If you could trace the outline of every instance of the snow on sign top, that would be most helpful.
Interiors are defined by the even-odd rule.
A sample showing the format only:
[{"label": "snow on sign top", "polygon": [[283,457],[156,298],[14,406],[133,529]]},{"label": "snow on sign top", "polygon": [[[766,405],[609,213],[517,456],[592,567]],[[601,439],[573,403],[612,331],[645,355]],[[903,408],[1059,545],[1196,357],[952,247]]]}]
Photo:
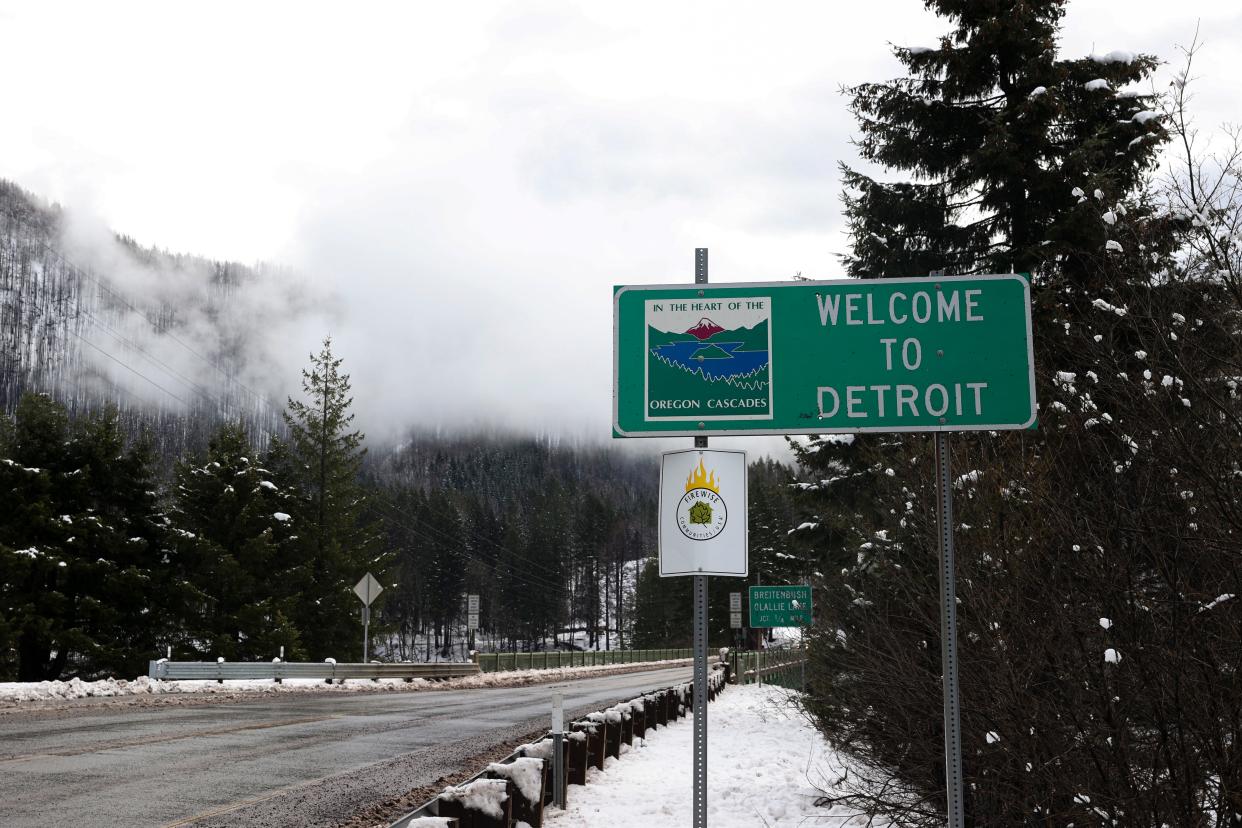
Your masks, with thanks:
[{"label": "snow on sign top", "polygon": [[367,607],[378,597],[378,595],[383,591],[382,587],[372,574],[368,572],[354,587],[354,591]]}]

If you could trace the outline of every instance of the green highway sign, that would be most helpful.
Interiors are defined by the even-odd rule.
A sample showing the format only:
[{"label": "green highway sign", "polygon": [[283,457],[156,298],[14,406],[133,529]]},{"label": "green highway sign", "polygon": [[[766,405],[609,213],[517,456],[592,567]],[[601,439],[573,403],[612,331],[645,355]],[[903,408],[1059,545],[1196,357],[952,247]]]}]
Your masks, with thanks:
[{"label": "green highway sign", "polygon": [[994,430],[1027,429],[1036,422],[1029,282],[1023,274],[927,278],[623,286],[614,290],[614,433],[617,437]]},{"label": "green highway sign", "polygon": [[749,628],[788,627],[810,625],[812,621],[811,613],[812,605],[810,585],[792,585],[788,586],[749,586]]}]

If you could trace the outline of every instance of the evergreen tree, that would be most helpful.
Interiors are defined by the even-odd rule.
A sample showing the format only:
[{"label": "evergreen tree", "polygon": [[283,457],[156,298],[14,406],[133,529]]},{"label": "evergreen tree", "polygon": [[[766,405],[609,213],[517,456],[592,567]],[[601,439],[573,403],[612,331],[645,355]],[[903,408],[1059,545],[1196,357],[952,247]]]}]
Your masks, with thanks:
[{"label": "evergreen tree", "polygon": [[113,408],[70,423],[62,406],[43,395],[26,394],[20,402],[9,428],[7,456],[0,460],[0,489],[6,491],[6,509],[0,520],[0,609],[11,645],[16,647],[17,679],[32,680],[107,674],[132,676],[143,672],[169,622],[165,519],[158,510],[149,451],[142,442],[127,448]]},{"label": "evergreen tree", "polygon": [[345,657],[359,652],[360,605],[351,588],[369,570],[381,577],[387,561],[376,549],[373,532],[364,522],[365,494],[358,477],[364,457],[363,433],[350,429],[352,420],[349,376],[341,371],[342,359],[333,355],[329,337],[318,354],[311,354],[311,366],[302,372],[304,400],[288,399],[285,419],[290,435],[288,443],[274,441],[272,463],[301,493],[291,524],[299,540],[303,559],[305,589],[293,623],[302,635],[303,645],[310,658]]},{"label": "evergreen tree", "polygon": [[462,619],[462,604],[466,581],[465,547],[461,517],[453,500],[442,490],[434,490],[426,500],[420,514],[419,526],[423,533],[423,560],[427,608],[434,631],[434,640],[442,656],[449,657],[454,641],[453,633]]},{"label": "evergreen tree", "polygon": [[[1183,218],[1169,215],[1144,180],[1166,133],[1153,101],[1120,88],[1146,79],[1156,60],[1122,53],[1080,60],[1058,60],[1055,39],[1064,2],[927,2],[954,25],[936,49],[897,49],[912,77],[852,89],[863,157],[908,176],[886,185],[847,170],[847,213],[855,243],[847,264],[856,276],[922,275],[934,267],[962,273],[1026,270],[1032,275],[1040,426],[1034,433],[955,435],[953,448],[963,739],[969,824],[1211,824],[1242,800],[1236,784],[1241,752],[1220,747],[1219,734],[1242,714],[1236,672],[1223,666],[1238,654],[1238,611],[1222,584],[1237,583],[1237,495],[1223,494],[1237,474],[1236,447],[1242,442],[1236,385],[1238,311],[1215,267],[1196,267],[1185,253],[1187,223],[1219,239],[1211,212],[1197,205]],[[853,750],[855,802],[902,825],[942,824],[943,779],[935,494],[931,447],[924,436],[814,440],[798,454],[808,472],[818,533],[836,557],[819,586],[806,707],[833,742]]]},{"label": "evergreen tree", "polygon": [[852,276],[922,276],[937,268],[952,274],[1015,271],[1087,281],[1099,272],[1090,261],[1104,250],[1107,228],[1098,219],[1102,206],[1132,193],[1155,162],[1164,131],[1159,118],[1147,108],[1153,99],[1125,86],[1146,81],[1158,62],[1151,56],[1120,53],[1076,59],[1060,59],[1056,39],[1068,0],[926,0],[925,6],[950,20],[952,27],[935,46],[893,50],[910,74],[888,82],[860,84],[847,90],[860,132],[856,142],[863,159],[907,176],[892,183],[881,182],[843,165],[846,216],[854,244],[845,264]]},{"label": "evergreen tree", "polygon": [[188,648],[195,659],[255,660],[272,658],[284,647],[287,660],[303,658],[294,618],[303,586],[290,513],[296,509],[296,499],[288,488],[275,481],[274,473],[260,464],[241,424],[225,424],[215,432],[204,455],[177,465],[175,507],[170,513],[175,525],[177,560],[184,577],[186,624],[177,649]]}]

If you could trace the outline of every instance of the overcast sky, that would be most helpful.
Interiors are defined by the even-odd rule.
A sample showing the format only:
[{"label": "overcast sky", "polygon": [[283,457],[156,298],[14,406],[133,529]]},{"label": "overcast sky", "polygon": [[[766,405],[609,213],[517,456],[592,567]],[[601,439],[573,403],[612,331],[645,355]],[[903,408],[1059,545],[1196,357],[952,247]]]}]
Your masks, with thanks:
[{"label": "overcast sky", "polygon": [[[888,44],[930,44],[946,27],[914,0],[838,2],[203,3],[0,1],[0,77],[4,78],[4,116],[0,121],[0,175],[148,244],[215,258],[286,263],[335,299],[316,324],[300,325],[278,357],[291,383],[316,337],[330,328],[352,374],[362,425],[383,434],[409,423],[447,425],[473,420],[601,438],[609,434],[612,284],[690,280],[694,246],[710,247],[713,281],[839,277],[836,253],[842,250],[837,162],[851,159],[851,122],[838,86],[897,74]],[[1172,62],[1202,20],[1197,109],[1204,128],[1238,116],[1235,98],[1242,57],[1242,10],[1224,0],[1076,0],[1068,11],[1062,52],[1150,51]]]}]

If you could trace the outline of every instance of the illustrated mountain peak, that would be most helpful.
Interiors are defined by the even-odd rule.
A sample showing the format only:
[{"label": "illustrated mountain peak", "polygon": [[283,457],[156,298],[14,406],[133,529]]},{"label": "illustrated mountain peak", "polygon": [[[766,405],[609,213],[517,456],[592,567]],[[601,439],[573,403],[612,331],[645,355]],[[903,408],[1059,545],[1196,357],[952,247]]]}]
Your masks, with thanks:
[{"label": "illustrated mountain peak", "polygon": [[687,334],[691,335],[700,340],[704,340],[725,329],[706,317],[702,317],[697,324],[686,331]]}]

